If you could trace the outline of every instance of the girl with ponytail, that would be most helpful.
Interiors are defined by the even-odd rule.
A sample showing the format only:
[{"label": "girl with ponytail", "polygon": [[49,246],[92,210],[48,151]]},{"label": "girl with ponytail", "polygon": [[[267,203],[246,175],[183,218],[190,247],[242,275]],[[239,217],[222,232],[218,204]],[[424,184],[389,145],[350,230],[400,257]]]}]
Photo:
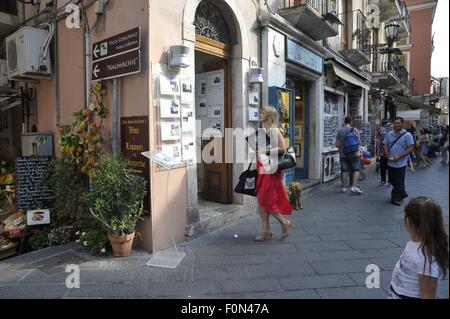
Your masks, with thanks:
[{"label": "girl with ponytail", "polygon": [[411,241],[407,243],[406,247],[394,269],[388,298],[393,299],[435,299],[439,279],[444,279],[448,274],[449,260],[449,239],[445,229],[441,207],[436,201],[425,197],[416,197],[409,202],[405,208],[405,217],[404,221],[405,229],[411,234]]}]

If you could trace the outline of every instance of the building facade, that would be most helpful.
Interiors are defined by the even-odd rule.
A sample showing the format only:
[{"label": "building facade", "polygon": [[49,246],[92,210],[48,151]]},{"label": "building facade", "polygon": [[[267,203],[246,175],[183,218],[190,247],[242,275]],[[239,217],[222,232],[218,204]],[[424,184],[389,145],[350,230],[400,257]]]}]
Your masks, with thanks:
[{"label": "building facade", "polygon": [[[138,227],[143,236],[139,244],[148,250],[158,251],[197,233],[217,227],[230,220],[257,211],[256,199],[232,192],[240,176],[253,157],[244,139],[245,134],[258,127],[257,114],[260,106],[273,105],[278,110],[280,126],[287,145],[295,147],[297,167],[285,173],[285,185],[297,180],[306,183],[327,182],[340,176],[339,156],[335,144],[336,133],[342,126],[344,117],[350,115],[362,133],[363,145],[373,149],[375,132],[382,120],[394,116],[399,99],[406,98],[409,93],[408,62],[394,50],[396,41],[410,37],[409,15],[403,0],[281,0],[261,1],[215,0],[177,0],[170,3],[158,0],[110,1],[83,1],[83,6],[69,10],[59,1],[40,1],[38,6],[15,1],[3,2],[0,8],[0,38],[5,38],[23,26],[42,28],[44,23],[53,22],[55,26],[51,50],[52,78],[36,80],[5,80],[1,86],[1,119],[0,140],[12,157],[21,154],[21,134],[33,131],[53,133],[57,142],[56,126],[71,123],[73,114],[90,103],[90,87],[98,72],[96,59],[97,45],[111,37],[139,27],[140,38],[140,72],[114,80],[106,79],[105,105],[111,110],[113,105],[118,105],[118,116],[111,112],[103,123],[108,130],[122,132],[119,123],[138,117],[148,123],[147,145],[149,151],[161,151],[183,162],[181,166],[168,170],[151,161],[147,175],[150,185],[148,204],[150,213]],[[392,18],[400,22],[395,42],[386,43],[385,26]],[[0,59],[6,60],[6,45],[3,40]],[[122,146],[127,142],[123,136],[118,142]],[[148,161],[143,156],[138,162]]]}]

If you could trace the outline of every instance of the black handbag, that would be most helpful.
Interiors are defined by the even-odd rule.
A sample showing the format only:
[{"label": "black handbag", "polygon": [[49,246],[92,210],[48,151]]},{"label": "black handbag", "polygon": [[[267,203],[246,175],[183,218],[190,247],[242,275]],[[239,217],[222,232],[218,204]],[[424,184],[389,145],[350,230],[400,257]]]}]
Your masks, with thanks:
[{"label": "black handbag", "polygon": [[239,181],[234,190],[237,193],[256,197],[257,195],[256,189],[257,183],[258,173],[256,169],[254,170],[250,170],[252,164],[251,162],[247,170],[242,173],[239,178]]},{"label": "black handbag", "polygon": [[296,157],[295,152],[293,147],[289,147],[284,153],[278,155],[278,171],[282,171],[296,167],[297,163],[296,162]]}]

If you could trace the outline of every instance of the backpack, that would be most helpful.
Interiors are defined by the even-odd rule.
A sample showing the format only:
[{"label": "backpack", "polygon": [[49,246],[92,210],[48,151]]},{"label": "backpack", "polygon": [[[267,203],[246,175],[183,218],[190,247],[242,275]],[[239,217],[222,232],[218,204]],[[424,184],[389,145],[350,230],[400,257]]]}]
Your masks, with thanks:
[{"label": "backpack", "polygon": [[354,130],[354,128],[350,128],[352,129],[346,134],[344,138],[343,151],[344,154],[351,154],[356,152],[359,151],[360,146],[359,145],[359,140]]}]

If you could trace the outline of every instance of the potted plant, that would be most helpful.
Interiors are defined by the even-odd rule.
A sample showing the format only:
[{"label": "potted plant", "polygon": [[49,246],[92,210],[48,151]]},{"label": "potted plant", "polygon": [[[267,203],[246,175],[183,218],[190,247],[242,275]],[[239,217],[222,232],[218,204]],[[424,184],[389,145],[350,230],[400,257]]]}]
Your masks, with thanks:
[{"label": "potted plant", "polygon": [[114,158],[110,155],[101,157],[99,165],[92,183],[91,190],[88,195],[88,203],[91,214],[105,227],[115,256],[120,257],[130,256],[132,244],[135,234],[135,227],[137,222],[141,217],[143,210],[143,200],[146,194],[146,182],[144,178],[131,173],[128,167],[128,161],[123,158]]}]

